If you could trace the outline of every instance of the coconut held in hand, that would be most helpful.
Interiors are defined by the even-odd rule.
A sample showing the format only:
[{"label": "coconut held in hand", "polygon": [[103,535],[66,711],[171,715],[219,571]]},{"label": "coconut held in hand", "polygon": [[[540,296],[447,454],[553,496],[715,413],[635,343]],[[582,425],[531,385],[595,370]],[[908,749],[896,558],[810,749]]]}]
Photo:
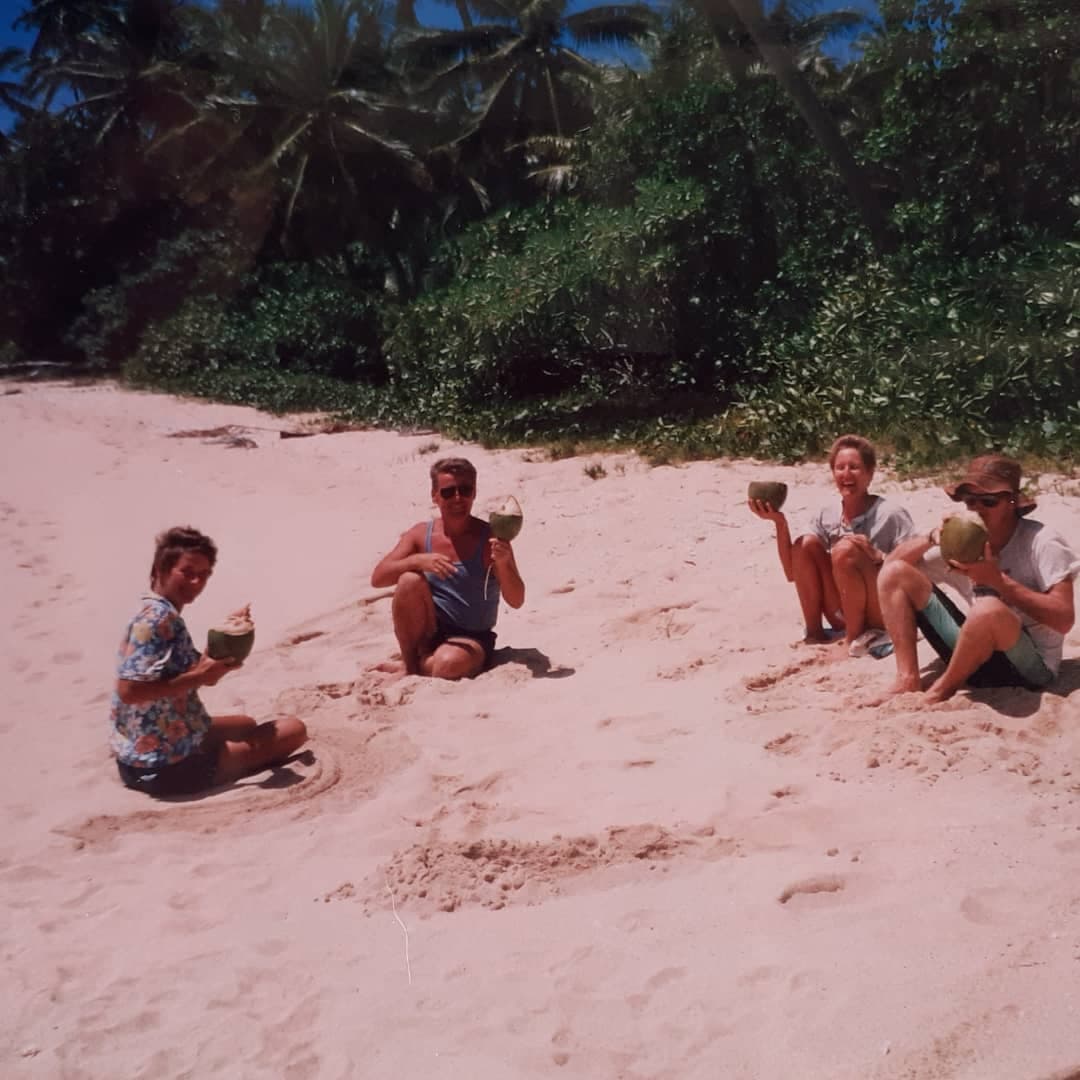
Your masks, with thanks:
[{"label": "coconut held in hand", "polygon": [[518,501],[512,496],[508,496],[490,513],[489,520],[492,535],[497,539],[508,542],[514,540],[520,533],[523,523],[523,513]]},{"label": "coconut held in hand", "polygon": [[775,511],[780,511],[786,499],[788,491],[787,485],[782,482],[754,481],[748,485],[748,500],[753,501],[758,501],[766,503]]},{"label": "coconut held in hand", "polygon": [[981,519],[977,514],[965,512],[952,515],[942,524],[940,536],[940,549],[943,557],[948,561],[966,564],[976,562],[983,558],[985,545],[988,539],[988,534]]},{"label": "coconut held in hand", "polygon": [[242,663],[251,652],[254,641],[254,627],[248,606],[232,615],[221,625],[209,630],[207,644],[207,655],[218,660],[231,658]]}]

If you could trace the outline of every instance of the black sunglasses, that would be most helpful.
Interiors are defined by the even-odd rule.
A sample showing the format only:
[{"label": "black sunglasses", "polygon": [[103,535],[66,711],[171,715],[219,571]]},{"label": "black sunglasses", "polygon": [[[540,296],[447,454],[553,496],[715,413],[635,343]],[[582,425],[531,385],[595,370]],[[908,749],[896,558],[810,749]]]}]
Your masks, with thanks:
[{"label": "black sunglasses", "polygon": [[995,507],[1003,500],[1010,502],[1014,501],[1011,497],[1001,494],[994,494],[990,495],[973,495],[965,496],[961,499],[968,509],[972,509],[977,505],[987,508],[991,508]]},{"label": "black sunglasses", "polygon": [[438,493],[442,499],[449,500],[458,495],[463,498],[469,498],[473,497],[475,490],[475,486],[471,484],[457,484],[459,485],[440,488]]}]

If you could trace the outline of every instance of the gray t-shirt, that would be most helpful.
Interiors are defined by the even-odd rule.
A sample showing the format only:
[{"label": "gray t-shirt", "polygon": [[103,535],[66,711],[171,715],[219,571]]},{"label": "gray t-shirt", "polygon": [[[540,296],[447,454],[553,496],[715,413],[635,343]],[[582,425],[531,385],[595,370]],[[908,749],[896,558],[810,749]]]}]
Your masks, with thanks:
[{"label": "gray t-shirt", "polygon": [[857,534],[867,537],[875,547],[886,555],[915,531],[913,521],[909,513],[902,507],[891,505],[882,496],[872,495],[867,510],[847,524],[843,522],[840,504],[831,504],[818,512],[811,522],[810,531],[820,539],[827,551],[831,551],[834,544],[847,535]]},{"label": "gray t-shirt", "polygon": [[[1042,523],[1021,517],[1010,540],[998,554],[998,562],[1003,573],[1016,582],[1039,593],[1045,593],[1060,581],[1075,578],[1080,571],[1080,561],[1061,535],[1045,527]],[[1033,617],[1013,607],[1048,668],[1056,675],[1061,664],[1064,635],[1038,622]],[[927,551],[924,561],[928,576],[933,583],[949,585],[970,605],[973,599],[973,584],[968,576],[952,568],[942,557],[939,548],[935,547]]]}]

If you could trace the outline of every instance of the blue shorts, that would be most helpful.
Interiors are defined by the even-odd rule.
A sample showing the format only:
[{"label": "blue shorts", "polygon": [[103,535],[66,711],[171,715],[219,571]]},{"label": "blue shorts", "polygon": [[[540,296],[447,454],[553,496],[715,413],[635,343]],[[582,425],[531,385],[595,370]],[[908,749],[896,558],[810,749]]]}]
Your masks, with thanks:
[{"label": "blue shorts", "polygon": [[[967,680],[969,685],[976,687],[1022,687],[1035,690],[1044,688],[1053,681],[1054,675],[1046,665],[1025,628],[1014,646],[1005,651],[996,651]],[[966,617],[942,590],[934,585],[928,604],[916,614],[917,625],[937,654],[948,663]]]}]

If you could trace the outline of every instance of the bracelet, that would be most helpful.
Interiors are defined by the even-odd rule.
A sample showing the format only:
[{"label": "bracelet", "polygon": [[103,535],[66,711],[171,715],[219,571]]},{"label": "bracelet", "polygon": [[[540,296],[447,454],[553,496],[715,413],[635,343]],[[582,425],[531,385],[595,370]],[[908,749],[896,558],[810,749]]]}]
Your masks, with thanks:
[{"label": "bracelet", "polygon": [[1000,592],[996,589],[992,587],[983,585],[976,585],[973,589],[973,593],[975,597],[990,597],[1001,598]]}]

